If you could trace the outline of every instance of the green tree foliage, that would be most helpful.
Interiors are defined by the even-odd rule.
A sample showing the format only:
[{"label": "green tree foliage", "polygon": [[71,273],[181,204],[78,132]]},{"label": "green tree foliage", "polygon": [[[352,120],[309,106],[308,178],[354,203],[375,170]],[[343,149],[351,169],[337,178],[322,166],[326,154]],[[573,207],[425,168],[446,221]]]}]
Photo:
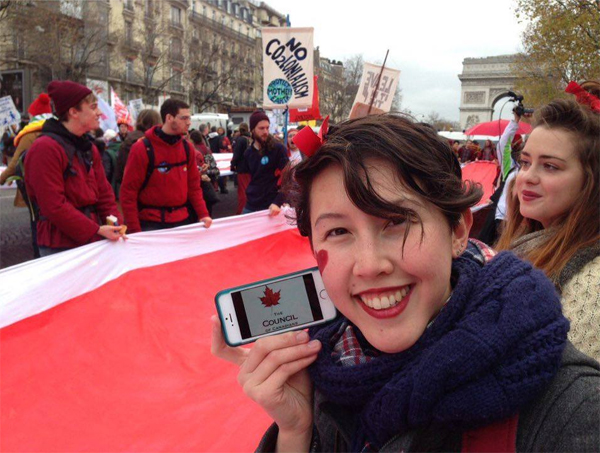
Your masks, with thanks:
[{"label": "green tree foliage", "polygon": [[570,80],[580,81],[592,79],[600,80],[600,0],[516,0],[517,6],[516,13],[518,20],[528,22],[527,27],[523,35],[523,54],[518,57],[514,70],[521,78],[515,88],[524,94],[526,103],[533,106],[538,106],[558,97],[565,97],[564,89]]}]

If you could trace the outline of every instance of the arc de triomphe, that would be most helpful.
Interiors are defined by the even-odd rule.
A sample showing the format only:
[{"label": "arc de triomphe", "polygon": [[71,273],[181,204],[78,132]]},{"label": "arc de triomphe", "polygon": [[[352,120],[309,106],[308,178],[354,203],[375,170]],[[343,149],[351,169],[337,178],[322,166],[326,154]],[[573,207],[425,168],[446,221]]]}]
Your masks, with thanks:
[{"label": "arc de triomphe", "polygon": [[515,59],[516,55],[504,55],[482,58],[464,58],[463,63],[463,72],[458,75],[461,85],[460,124],[463,130],[478,123],[492,120],[492,114],[501,95],[512,89],[517,78],[511,71],[511,65]]}]

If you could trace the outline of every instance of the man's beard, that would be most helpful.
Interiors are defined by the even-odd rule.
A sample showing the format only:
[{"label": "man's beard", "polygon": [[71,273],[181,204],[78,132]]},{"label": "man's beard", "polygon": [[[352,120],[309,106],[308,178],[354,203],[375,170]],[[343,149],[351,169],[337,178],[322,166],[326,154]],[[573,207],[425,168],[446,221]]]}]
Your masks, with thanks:
[{"label": "man's beard", "polygon": [[256,135],[255,139],[259,144],[261,147],[262,148],[266,149],[270,144],[272,140],[272,139],[270,135],[268,135],[267,134],[266,139],[263,140],[261,137],[257,136]]}]

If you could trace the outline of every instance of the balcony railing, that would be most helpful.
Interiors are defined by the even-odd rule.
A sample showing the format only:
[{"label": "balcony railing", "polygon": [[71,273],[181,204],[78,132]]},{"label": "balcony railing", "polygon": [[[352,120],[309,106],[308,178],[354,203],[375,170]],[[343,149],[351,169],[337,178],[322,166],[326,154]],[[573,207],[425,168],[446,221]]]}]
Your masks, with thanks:
[{"label": "balcony railing", "polygon": [[240,40],[245,41],[249,44],[255,45],[255,39],[241,33],[235,30],[220,22],[211,19],[205,16],[194,11],[190,11],[189,14],[191,20],[194,20],[201,24],[209,27],[216,31],[223,33],[227,35],[232,38]]}]

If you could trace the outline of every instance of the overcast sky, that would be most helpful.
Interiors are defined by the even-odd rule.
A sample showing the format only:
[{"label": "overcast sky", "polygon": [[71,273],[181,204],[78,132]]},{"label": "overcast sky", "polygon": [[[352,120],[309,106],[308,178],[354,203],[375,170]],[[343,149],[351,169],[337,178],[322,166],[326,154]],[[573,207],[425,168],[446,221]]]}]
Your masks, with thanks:
[{"label": "overcast sky", "polygon": [[390,52],[387,65],[401,70],[400,85],[403,96],[402,107],[410,109],[413,113],[427,115],[434,110],[448,120],[459,121],[460,82],[457,76],[462,72],[463,58],[505,55],[521,51],[521,34],[525,25],[518,24],[514,13],[515,0],[463,0],[453,1],[431,0],[305,0],[298,2],[286,0],[266,0],[268,4],[281,13],[289,14],[292,27],[310,26],[315,28],[314,45],[320,47],[321,56],[340,61],[361,53],[366,61],[381,64],[388,48]]}]

